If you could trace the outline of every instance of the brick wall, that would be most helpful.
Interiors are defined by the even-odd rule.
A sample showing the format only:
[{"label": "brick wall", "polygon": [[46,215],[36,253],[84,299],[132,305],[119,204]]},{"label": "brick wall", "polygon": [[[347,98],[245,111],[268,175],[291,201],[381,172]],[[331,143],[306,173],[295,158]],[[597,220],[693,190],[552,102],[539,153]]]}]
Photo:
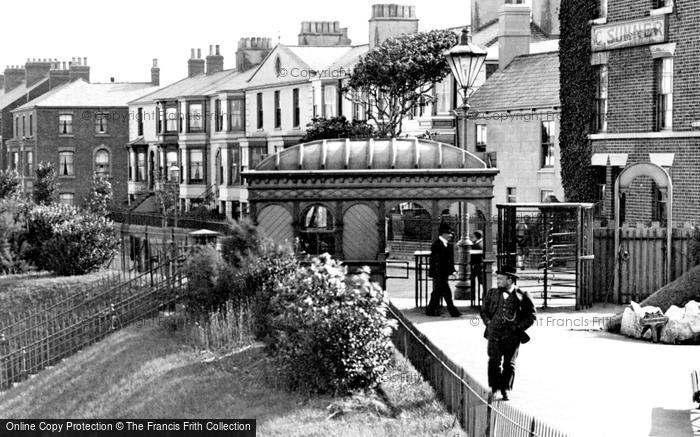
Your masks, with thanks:
[{"label": "brick wall", "polygon": [[[608,133],[628,133],[651,132],[655,129],[654,85],[654,65],[648,45],[610,51],[608,63]],[[649,162],[649,153],[675,153],[674,164],[670,171],[674,186],[674,221],[700,222],[700,209],[697,205],[700,198],[700,138],[693,137],[649,138],[592,140],[592,153],[629,153],[627,165],[642,162]],[[696,73],[700,65],[700,53],[697,49],[697,42],[700,37],[700,2],[689,0],[675,0],[673,13],[667,15],[667,42],[676,44],[673,77],[673,132],[688,132],[693,130],[692,123],[700,120],[700,76]],[[652,202],[651,181],[637,180],[626,199],[626,219],[632,222],[646,222],[651,220]],[[645,17],[657,5],[655,0],[608,0],[608,23]],[[607,181],[606,210],[611,211],[614,176]]]},{"label": "brick wall", "polygon": [[[609,76],[609,107],[608,114],[609,126],[608,131],[612,133],[650,131],[654,129],[654,65],[648,45],[611,51],[608,64]],[[673,77],[674,83],[674,131],[691,131],[691,123],[700,119],[700,114],[697,103],[700,99],[700,77],[697,73],[697,69],[700,64],[700,53],[697,49],[697,42],[700,37],[700,2],[685,1],[681,0],[675,2],[676,11],[668,16],[668,42],[676,42]],[[623,1],[609,0],[609,22],[644,17],[651,8],[651,1]]]},{"label": "brick wall", "polygon": [[59,113],[65,110],[42,109],[38,111],[37,120],[38,140],[35,162],[50,161],[58,168],[59,160],[59,150],[64,149],[74,150],[74,177],[59,177],[59,193],[74,193],[75,203],[81,205],[84,197],[89,193],[92,179],[95,170],[94,156],[97,149],[104,146],[110,151],[111,179],[115,203],[122,203],[127,197],[128,160],[124,147],[128,140],[128,108],[120,108],[102,109],[109,114],[107,122],[107,135],[100,135],[95,133],[95,108],[71,108],[65,109],[73,112],[73,136],[59,136]]},{"label": "brick wall", "polygon": [[[700,138],[682,138],[650,139],[593,141],[594,153],[628,153],[627,165],[643,162],[649,162],[649,153],[675,153],[673,166],[669,170],[673,182],[674,202],[673,216],[676,222],[700,222],[700,154]],[[640,179],[634,181],[632,189],[626,200],[626,218],[630,223],[651,221],[651,184]],[[611,197],[614,189],[613,178],[605,189]]]}]

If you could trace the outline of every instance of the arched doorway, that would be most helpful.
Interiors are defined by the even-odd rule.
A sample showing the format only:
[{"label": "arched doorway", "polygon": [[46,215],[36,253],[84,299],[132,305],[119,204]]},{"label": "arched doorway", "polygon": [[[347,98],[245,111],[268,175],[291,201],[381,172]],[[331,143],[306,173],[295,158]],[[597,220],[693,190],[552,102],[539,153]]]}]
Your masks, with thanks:
[{"label": "arched doorway", "polygon": [[301,250],[307,254],[316,255],[326,253],[335,254],[335,243],[334,218],[329,209],[322,205],[317,204],[309,207],[302,212],[301,221],[301,225],[299,235]]},{"label": "arched doorway", "polygon": [[[673,210],[673,185],[670,175],[664,168],[652,163],[638,163],[625,168],[615,180],[615,245],[614,252],[615,256],[614,283],[613,290],[617,301],[623,301],[622,296],[640,296],[639,290],[630,290],[630,285],[634,286],[634,277],[637,272],[629,271],[628,259],[634,259],[634,255],[629,252],[623,245],[621,241],[621,231],[622,219],[627,202],[623,202],[627,194],[631,193],[633,184],[639,181],[649,180],[653,183],[654,195],[658,195],[665,205],[663,213],[665,220],[666,243],[665,252],[666,257],[663,272],[664,284],[671,281]],[[646,269],[643,265],[640,269]],[[657,283],[655,288],[661,283]]]}]

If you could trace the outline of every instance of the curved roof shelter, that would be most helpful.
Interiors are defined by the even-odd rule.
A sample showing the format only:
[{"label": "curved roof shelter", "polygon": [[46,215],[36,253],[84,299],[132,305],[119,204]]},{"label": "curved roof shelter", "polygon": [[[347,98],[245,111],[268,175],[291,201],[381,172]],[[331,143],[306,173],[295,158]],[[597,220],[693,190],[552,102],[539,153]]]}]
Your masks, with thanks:
[{"label": "curved roof shelter", "polygon": [[[415,202],[420,204],[431,214],[432,234],[436,238],[442,212],[455,202],[466,201],[486,215],[490,214],[493,195],[493,180],[498,171],[471,153],[450,145],[421,139],[333,139],[315,141],[290,147],[266,158],[252,170],[243,173],[247,181],[251,217],[263,234],[280,241],[303,237],[309,231],[305,224],[311,214],[316,214],[315,207],[322,206],[331,225],[326,227],[327,246],[332,255],[345,260],[370,260],[381,262],[385,247],[385,218],[392,207],[402,202]],[[490,227],[486,227],[484,238],[490,239]]]},{"label": "curved roof shelter", "polygon": [[441,143],[417,139],[374,139],[360,140],[339,139],[335,140],[321,140],[303,144],[286,149],[262,161],[256,168],[255,172],[282,171],[305,171],[372,170],[395,170],[399,172],[410,170],[444,170],[477,169],[482,170],[487,168],[486,163],[474,155],[456,147]]}]

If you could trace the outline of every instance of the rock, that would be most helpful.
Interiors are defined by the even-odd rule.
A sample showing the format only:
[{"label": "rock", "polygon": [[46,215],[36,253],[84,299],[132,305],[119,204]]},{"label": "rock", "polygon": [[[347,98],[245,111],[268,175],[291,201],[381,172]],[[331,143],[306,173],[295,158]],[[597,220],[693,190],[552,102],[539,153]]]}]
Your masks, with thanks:
[{"label": "rock", "polygon": [[640,338],[642,329],[641,327],[640,320],[637,316],[632,308],[629,307],[624,310],[622,318],[620,333],[627,336],[635,338]]},{"label": "rock", "polygon": [[674,305],[672,305],[664,315],[669,318],[668,323],[662,328],[660,342],[667,343],[673,344],[677,341],[680,333],[688,329],[684,320],[684,316],[685,310]]},{"label": "rock", "polygon": [[689,324],[691,331],[695,334],[700,334],[700,303],[696,301],[689,301],[685,306],[685,317]]},{"label": "rock", "polygon": [[[624,335],[635,338],[641,338],[642,328],[641,320],[646,314],[661,313],[660,307],[649,306],[641,307],[637,302],[631,302],[630,307],[626,308],[623,314],[620,332]],[[651,338],[651,332],[648,331],[643,338]]]}]

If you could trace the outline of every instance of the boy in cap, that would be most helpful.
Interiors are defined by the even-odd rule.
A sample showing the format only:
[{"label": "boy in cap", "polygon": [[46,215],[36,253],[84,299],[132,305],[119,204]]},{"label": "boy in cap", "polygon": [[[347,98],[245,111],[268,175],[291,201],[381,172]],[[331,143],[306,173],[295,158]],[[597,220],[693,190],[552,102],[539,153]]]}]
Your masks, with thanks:
[{"label": "boy in cap", "polygon": [[530,338],[525,332],[536,320],[536,312],[533,301],[527,292],[519,289],[515,284],[518,278],[514,266],[504,265],[497,273],[497,288],[489,290],[484,298],[481,308],[481,317],[486,327],[484,336],[488,341],[487,351],[488,355],[488,382],[494,394],[500,390],[504,401],[509,400],[508,391],[512,389],[514,378],[515,364],[520,344],[528,342]]},{"label": "boy in cap", "polygon": [[449,241],[453,235],[450,226],[446,223],[441,223],[439,227],[439,237],[433,243],[431,247],[430,263],[428,275],[433,278],[433,291],[425,313],[429,316],[440,316],[438,305],[439,306],[440,298],[444,298],[449,312],[452,317],[459,317],[461,314],[454,305],[452,298],[452,292],[449,285],[448,278],[455,272],[454,263],[454,250],[453,246]]}]

